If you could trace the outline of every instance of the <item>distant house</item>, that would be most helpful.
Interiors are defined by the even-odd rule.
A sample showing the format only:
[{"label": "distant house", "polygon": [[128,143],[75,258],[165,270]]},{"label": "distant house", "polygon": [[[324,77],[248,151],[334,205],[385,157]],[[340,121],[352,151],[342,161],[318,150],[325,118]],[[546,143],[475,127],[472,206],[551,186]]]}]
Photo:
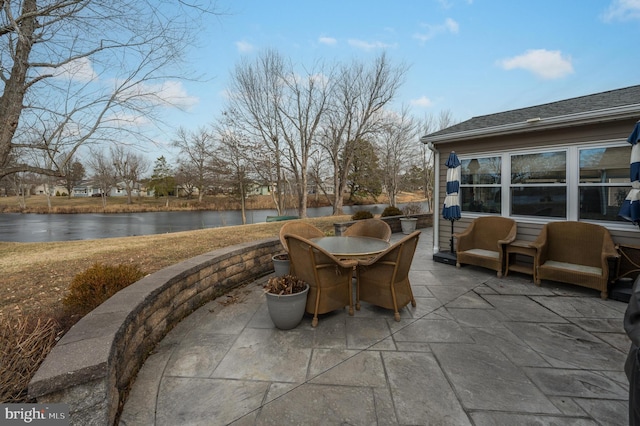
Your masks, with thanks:
[{"label": "distant house", "polygon": [[[626,140],[640,117],[640,85],[550,103],[477,117],[420,138],[434,152],[437,181],[435,188],[435,199],[442,210],[446,189],[446,161],[451,151],[455,151],[462,162],[461,189],[462,219],[455,222],[454,233],[464,230],[475,217],[486,215],[499,215],[515,219],[518,224],[518,239],[534,240],[543,225],[550,221],[586,221],[603,225],[609,229],[616,243],[640,245],[640,233],[637,227],[617,216],[620,205],[631,188],[629,170],[631,147]],[[434,214],[434,252],[450,250],[451,223],[443,219],[440,214]]]},{"label": "distant house", "polygon": [[35,195],[43,195],[56,196],[56,195],[60,196],[64,195],[64,196],[68,195],[68,191],[65,185],[59,184],[40,184],[34,186],[31,192]]}]

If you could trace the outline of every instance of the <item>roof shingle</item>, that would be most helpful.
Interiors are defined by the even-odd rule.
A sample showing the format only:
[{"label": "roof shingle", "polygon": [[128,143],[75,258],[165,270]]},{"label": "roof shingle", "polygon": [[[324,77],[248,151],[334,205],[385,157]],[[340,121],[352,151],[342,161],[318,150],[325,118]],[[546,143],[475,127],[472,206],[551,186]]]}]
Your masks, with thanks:
[{"label": "roof shingle", "polygon": [[461,132],[512,124],[538,118],[542,119],[600,110],[630,105],[640,104],[640,85],[578,97],[545,104],[476,117],[470,119],[439,131],[432,133],[427,136],[439,136]]}]

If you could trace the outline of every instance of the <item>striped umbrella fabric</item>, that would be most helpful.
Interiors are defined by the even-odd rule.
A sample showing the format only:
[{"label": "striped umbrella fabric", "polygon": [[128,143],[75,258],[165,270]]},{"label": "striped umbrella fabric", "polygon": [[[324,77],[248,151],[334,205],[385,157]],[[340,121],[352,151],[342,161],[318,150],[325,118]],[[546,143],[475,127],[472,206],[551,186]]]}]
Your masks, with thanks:
[{"label": "striped umbrella fabric", "polygon": [[638,121],[627,140],[632,146],[630,162],[630,179],[632,184],[632,188],[623,203],[619,211],[619,216],[637,225],[640,225],[640,142],[640,121]]},{"label": "striped umbrella fabric", "polygon": [[450,253],[454,253],[454,239],[453,235],[454,231],[454,221],[461,218],[461,211],[459,198],[461,167],[461,163],[455,152],[452,151],[449,156],[445,164],[447,168],[446,194],[442,212],[442,216],[447,220],[451,221]]},{"label": "striped umbrella fabric", "polygon": [[445,219],[453,221],[461,218],[461,212],[459,198],[460,179],[461,169],[461,164],[455,152],[452,151],[449,156],[445,164],[447,167],[446,194],[442,214]]}]

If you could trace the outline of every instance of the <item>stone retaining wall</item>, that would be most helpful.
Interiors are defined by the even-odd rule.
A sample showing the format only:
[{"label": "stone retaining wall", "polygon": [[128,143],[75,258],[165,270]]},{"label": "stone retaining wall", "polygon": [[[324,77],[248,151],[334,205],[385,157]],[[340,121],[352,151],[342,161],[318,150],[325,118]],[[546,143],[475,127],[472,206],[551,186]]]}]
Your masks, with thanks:
[{"label": "stone retaining wall", "polygon": [[70,405],[70,424],[75,425],[111,425],[115,422],[129,386],[151,350],[178,322],[204,304],[236,287],[273,271],[272,255],[283,250],[278,238],[241,244],[200,255],[147,276],[119,292],[83,318],[66,333],[49,354],[29,384],[29,395],[41,403],[66,403]]},{"label": "stone retaining wall", "polygon": [[[433,223],[433,213],[422,213],[408,216],[392,216],[382,217],[378,218],[389,224],[393,233],[401,232],[400,218],[409,217],[414,217],[418,219],[416,229],[432,227]],[[334,227],[335,235],[340,235],[350,226],[357,221],[346,221],[342,222],[334,223]]]}]

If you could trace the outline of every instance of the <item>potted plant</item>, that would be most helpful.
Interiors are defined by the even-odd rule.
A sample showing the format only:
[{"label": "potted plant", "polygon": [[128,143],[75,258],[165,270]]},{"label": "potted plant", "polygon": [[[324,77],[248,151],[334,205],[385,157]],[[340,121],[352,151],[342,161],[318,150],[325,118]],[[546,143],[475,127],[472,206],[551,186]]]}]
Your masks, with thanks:
[{"label": "potted plant", "polygon": [[280,277],[290,274],[290,261],[288,253],[281,253],[272,256],[272,261],[273,261],[275,276]]},{"label": "potted plant", "polygon": [[309,287],[307,283],[292,275],[272,276],[264,286],[266,295],[268,311],[272,321],[277,328],[284,330],[295,328],[301,321],[304,315]]},{"label": "potted plant", "polygon": [[422,209],[421,205],[417,203],[409,203],[401,210],[405,217],[400,218],[401,228],[403,234],[410,234],[416,230],[417,223],[418,219],[415,217],[411,217],[410,215],[418,214],[421,213]]}]

